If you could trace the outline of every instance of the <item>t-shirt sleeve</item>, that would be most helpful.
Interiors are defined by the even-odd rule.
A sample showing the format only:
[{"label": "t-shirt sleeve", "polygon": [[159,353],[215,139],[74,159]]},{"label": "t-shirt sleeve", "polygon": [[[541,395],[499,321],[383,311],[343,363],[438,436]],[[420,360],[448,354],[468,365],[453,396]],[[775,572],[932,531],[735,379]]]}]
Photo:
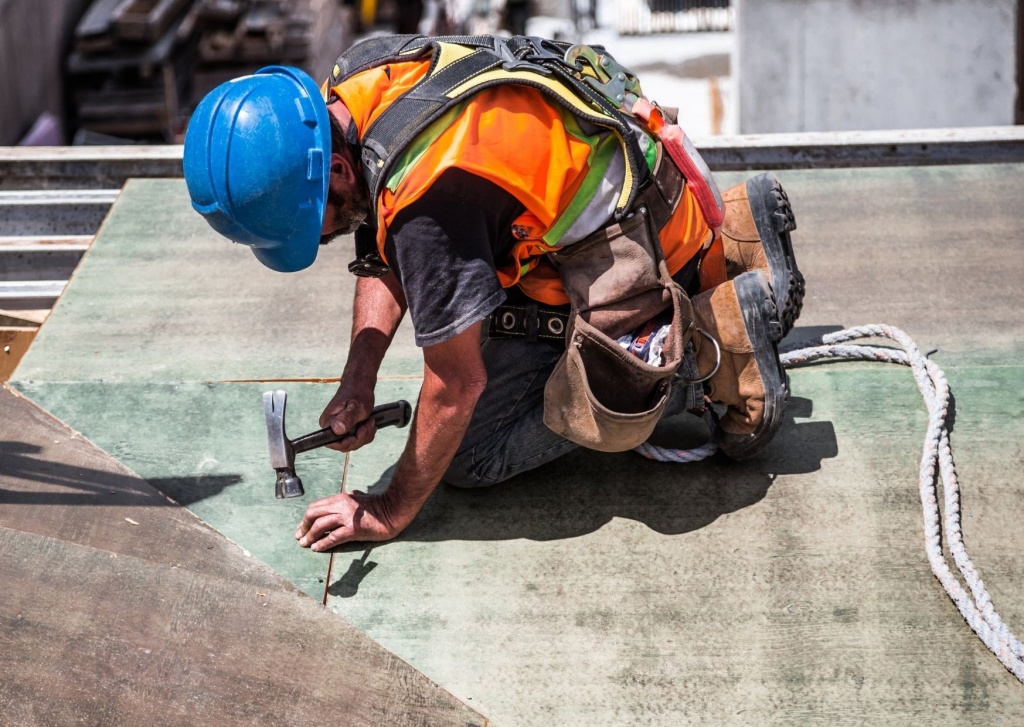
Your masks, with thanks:
[{"label": "t-shirt sleeve", "polygon": [[450,339],[489,315],[506,297],[495,272],[495,258],[507,254],[512,242],[511,224],[524,208],[513,196],[492,183],[460,170],[449,170],[418,200],[400,212],[390,226],[386,241],[385,254],[404,291],[413,325],[416,344],[422,347],[434,345]]}]

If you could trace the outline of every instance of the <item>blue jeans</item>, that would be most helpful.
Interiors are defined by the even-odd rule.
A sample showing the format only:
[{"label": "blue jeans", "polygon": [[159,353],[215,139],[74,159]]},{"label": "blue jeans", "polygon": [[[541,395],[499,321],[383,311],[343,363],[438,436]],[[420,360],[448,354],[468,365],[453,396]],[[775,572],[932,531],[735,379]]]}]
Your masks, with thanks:
[{"label": "blue jeans", "polygon": [[[447,483],[461,487],[481,487],[495,484],[554,460],[580,446],[550,431],[543,422],[543,396],[545,385],[564,349],[563,345],[542,341],[530,342],[514,338],[487,338],[482,343],[482,353],[488,377],[487,385],[476,406],[464,439],[443,479]],[[663,417],[674,415],[703,405],[703,390],[700,384],[686,386],[677,381]],[[689,379],[697,378],[695,357],[689,346],[678,374]]]}]

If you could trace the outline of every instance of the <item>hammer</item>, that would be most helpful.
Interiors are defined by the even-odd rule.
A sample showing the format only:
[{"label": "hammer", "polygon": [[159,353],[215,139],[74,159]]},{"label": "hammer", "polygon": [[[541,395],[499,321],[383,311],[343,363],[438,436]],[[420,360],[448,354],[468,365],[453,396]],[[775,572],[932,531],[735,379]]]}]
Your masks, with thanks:
[{"label": "hammer", "polygon": [[[337,434],[329,427],[292,440],[288,439],[285,430],[285,412],[287,396],[283,390],[263,393],[271,465],[277,472],[275,495],[278,499],[302,496],[304,492],[301,480],[295,473],[294,462],[296,454],[337,442],[353,433]],[[406,400],[379,405],[372,410],[370,418],[375,421],[377,428],[392,426],[405,427],[411,418],[411,406]]]}]

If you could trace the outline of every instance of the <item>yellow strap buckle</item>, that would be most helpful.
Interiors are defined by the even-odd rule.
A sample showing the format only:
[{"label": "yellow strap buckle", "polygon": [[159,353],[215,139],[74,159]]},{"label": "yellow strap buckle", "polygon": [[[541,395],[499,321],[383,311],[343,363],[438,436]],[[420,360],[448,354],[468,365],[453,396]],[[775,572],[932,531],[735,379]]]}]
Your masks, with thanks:
[{"label": "yellow strap buckle", "polygon": [[571,47],[565,52],[564,61],[577,70],[579,78],[600,93],[619,109],[629,110],[637,100],[644,97],[638,77],[614,60],[609,54],[600,52],[592,46],[579,44]]}]

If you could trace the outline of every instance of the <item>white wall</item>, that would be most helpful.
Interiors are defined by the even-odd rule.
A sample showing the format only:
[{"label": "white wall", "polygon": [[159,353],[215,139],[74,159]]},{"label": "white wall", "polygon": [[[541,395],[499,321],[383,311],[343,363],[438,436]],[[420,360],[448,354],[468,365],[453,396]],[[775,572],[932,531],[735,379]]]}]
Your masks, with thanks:
[{"label": "white wall", "polygon": [[738,83],[740,131],[746,133],[959,127],[1013,124],[1016,95],[1017,0],[734,0],[737,12],[737,47],[734,68]]}]

